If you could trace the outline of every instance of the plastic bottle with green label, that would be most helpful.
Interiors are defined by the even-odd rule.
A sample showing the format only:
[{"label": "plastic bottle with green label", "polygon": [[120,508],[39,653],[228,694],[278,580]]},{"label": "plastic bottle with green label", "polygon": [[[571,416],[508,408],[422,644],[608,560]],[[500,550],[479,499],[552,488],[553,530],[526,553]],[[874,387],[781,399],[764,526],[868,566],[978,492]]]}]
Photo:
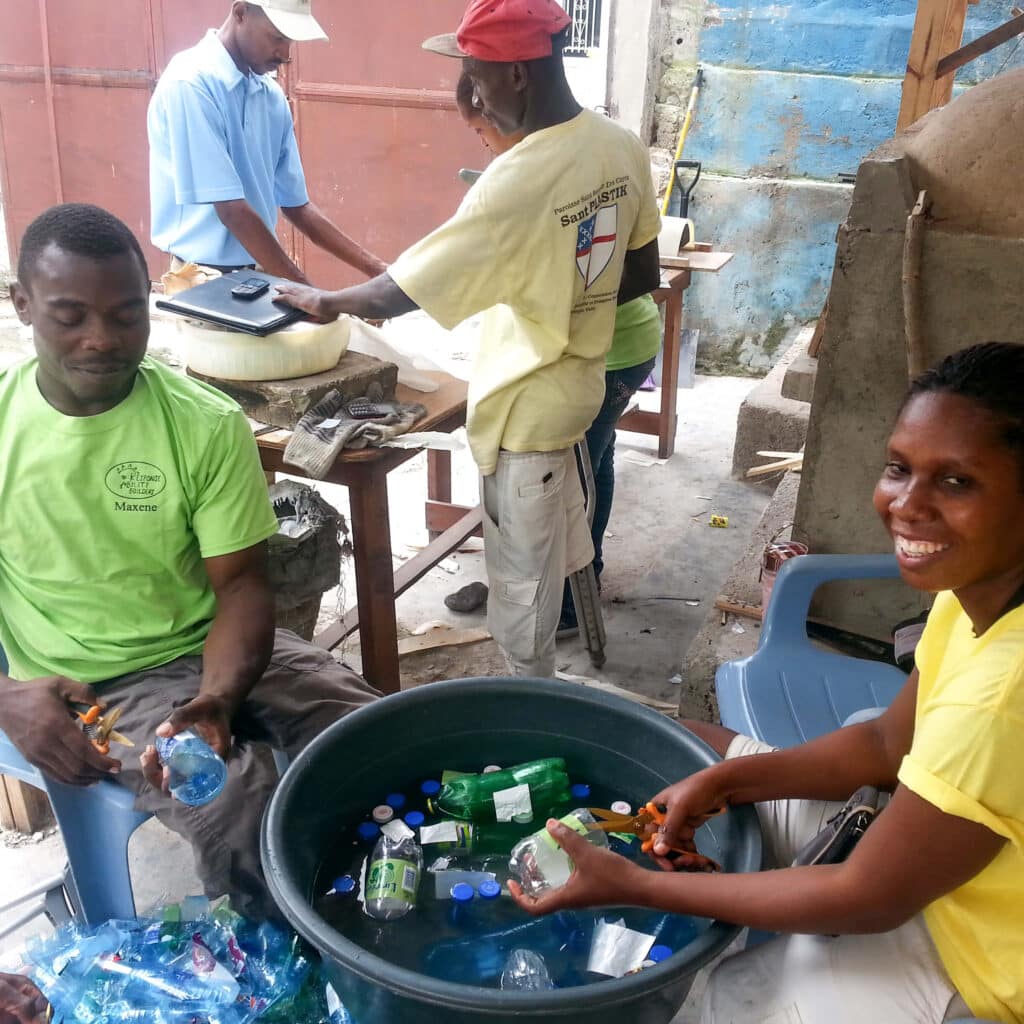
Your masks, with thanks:
[{"label": "plastic bottle with green label", "polygon": [[515,817],[522,817],[528,812],[537,818],[548,813],[550,809],[569,800],[569,781],[564,760],[552,758],[529,762],[499,771],[450,779],[430,803],[430,811],[461,820],[484,824],[511,820]]},{"label": "plastic bottle with green label", "polygon": [[519,841],[536,830],[536,824],[511,822],[505,823],[477,824],[461,821],[449,821],[424,829],[421,833],[421,843],[435,846],[440,853],[457,853],[477,856],[508,855]]},{"label": "plastic bottle with green label", "polygon": [[365,912],[375,920],[390,921],[403,917],[416,906],[418,890],[423,866],[422,850],[412,836],[396,841],[383,834],[376,844],[368,869],[365,894]]},{"label": "plastic bottle with green label", "polygon": [[[520,883],[525,893],[535,896],[548,889],[559,887],[567,882],[572,872],[572,863],[569,857],[557,844],[545,827],[520,841],[512,851],[509,867],[512,874]],[[595,823],[595,819],[587,808],[579,808],[559,820],[582,835],[595,846],[607,848],[609,844],[605,832],[601,830],[591,830],[587,826]]]}]

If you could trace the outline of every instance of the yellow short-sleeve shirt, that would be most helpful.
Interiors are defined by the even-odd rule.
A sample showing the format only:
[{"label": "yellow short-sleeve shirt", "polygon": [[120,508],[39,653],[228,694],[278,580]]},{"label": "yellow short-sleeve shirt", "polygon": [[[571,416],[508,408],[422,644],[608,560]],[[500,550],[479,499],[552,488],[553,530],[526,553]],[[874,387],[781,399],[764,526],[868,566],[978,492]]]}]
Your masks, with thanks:
[{"label": "yellow short-sleeve shirt", "polygon": [[899,771],[900,782],[943,812],[978,823],[1008,840],[996,858],[974,878],[925,908],[925,921],[951,979],[974,1013],[981,1017],[1024,1024],[1024,760],[1024,606],[1008,613],[980,637],[975,637],[969,620],[953,593],[939,594],[917,651],[919,682],[913,744]]},{"label": "yellow short-sleeve shirt", "polygon": [[641,248],[658,238],[660,223],[647,150],[636,136],[597,113],[585,110],[568,122],[535,132],[491,163],[450,220],[401,255],[389,269],[390,277],[427,313],[449,330],[470,316],[486,310],[479,349],[470,378],[467,430],[473,455],[483,475],[493,473],[501,448],[517,452],[559,450],[581,439],[604,399],[605,358],[613,338],[619,290],[627,251]]}]

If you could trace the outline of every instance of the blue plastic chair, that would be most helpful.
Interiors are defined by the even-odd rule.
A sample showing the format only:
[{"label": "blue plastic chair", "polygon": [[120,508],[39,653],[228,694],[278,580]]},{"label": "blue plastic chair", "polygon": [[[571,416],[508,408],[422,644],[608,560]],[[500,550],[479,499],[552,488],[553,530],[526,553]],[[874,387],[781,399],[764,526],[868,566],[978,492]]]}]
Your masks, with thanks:
[{"label": "blue plastic chair", "polygon": [[[128,845],[131,835],[151,815],[134,810],[134,794],[112,782],[102,782],[87,788],[67,786],[50,779],[28,763],[4,733],[0,731],[0,774],[13,777],[46,791],[59,826],[68,858],[67,895],[73,911],[89,925],[98,925],[110,919],[132,919],[136,914],[128,862]],[[8,667],[4,652],[0,648],[0,671],[6,672]]]},{"label": "blue plastic chair", "polygon": [[[110,919],[130,919],[136,916],[128,862],[128,845],[131,835],[151,815],[134,810],[134,794],[112,782],[102,782],[87,788],[66,786],[48,778],[27,762],[6,736],[0,731],[0,774],[10,776],[46,791],[61,832],[68,858],[67,895],[73,911],[89,925],[98,925]],[[0,648],[0,670],[7,671],[6,658]]]},{"label": "blue plastic chair", "polygon": [[786,561],[778,573],[757,651],[750,657],[720,665],[715,681],[722,725],[778,747],[791,747],[839,728],[850,715],[865,708],[887,707],[906,682],[906,675],[895,666],[833,653],[814,646],[807,635],[806,621],[812,597],[819,586],[828,581],[844,579],[894,578],[900,576],[894,555],[804,555]]}]

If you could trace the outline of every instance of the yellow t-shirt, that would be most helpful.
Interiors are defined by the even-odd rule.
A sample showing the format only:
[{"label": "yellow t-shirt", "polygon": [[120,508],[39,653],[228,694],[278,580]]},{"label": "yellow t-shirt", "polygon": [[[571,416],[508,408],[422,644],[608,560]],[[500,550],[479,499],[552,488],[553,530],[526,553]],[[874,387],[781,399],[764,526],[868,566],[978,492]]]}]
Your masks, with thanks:
[{"label": "yellow t-shirt", "polygon": [[1005,615],[982,636],[975,639],[970,621],[952,592],[939,594],[916,652],[920,676],[912,748],[899,769],[900,782],[943,812],[976,822],[1008,840],[997,856],[984,870],[954,891],[937,900],[925,909],[925,921],[949,976],[976,1016],[1024,1024],[1024,773],[1020,756],[1024,737],[1024,606]]},{"label": "yellow t-shirt", "polygon": [[512,451],[553,451],[575,444],[590,425],[603,401],[605,360],[613,335],[618,293],[626,252],[645,246],[658,236],[660,224],[647,151],[636,136],[593,111],[584,111],[569,122],[533,133],[492,163],[466,197],[454,217],[404,253],[388,270],[392,278],[419,306],[449,330],[471,315],[486,310],[480,347],[471,373],[467,430],[474,457],[484,476],[494,472],[500,448]]}]

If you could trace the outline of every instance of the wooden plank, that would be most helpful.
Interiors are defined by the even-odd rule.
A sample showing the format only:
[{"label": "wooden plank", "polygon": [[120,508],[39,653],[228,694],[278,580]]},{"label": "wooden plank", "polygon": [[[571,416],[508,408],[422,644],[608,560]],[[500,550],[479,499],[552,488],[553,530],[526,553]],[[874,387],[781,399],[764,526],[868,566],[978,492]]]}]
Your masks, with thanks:
[{"label": "wooden plank", "polygon": [[904,82],[902,99],[897,125],[897,132],[907,128],[931,110],[948,102],[951,97],[954,81],[950,74],[937,79],[937,70],[940,59],[961,47],[967,12],[967,0],[919,0]]},{"label": "wooden plank", "polygon": [[[432,534],[440,534],[459,522],[471,511],[470,507],[445,502],[427,501],[425,505],[425,521],[428,532]],[[470,536],[482,537],[482,528],[478,528]]]},{"label": "wooden plank", "polygon": [[1024,13],[1014,18],[941,59],[936,68],[936,79],[942,78],[955,72],[965,65],[1024,32]]},{"label": "wooden plank", "polygon": [[44,792],[21,781],[10,777],[0,776],[0,827],[26,834],[31,834],[48,827],[54,823],[53,814],[46,796]]},{"label": "wooden plank", "polygon": [[827,298],[825,304],[816,324],[808,349],[808,354],[813,358],[818,358],[827,326],[830,308],[828,299]]},{"label": "wooden plank", "polygon": [[758,621],[763,621],[763,609],[759,606],[751,605],[734,601],[724,596],[719,596],[714,603],[714,607],[718,610],[731,614],[748,618]]},{"label": "wooden plank", "polygon": [[491,632],[482,628],[470,628],[468,629],[435,629],[423,635],[402,638],[398,645],[399,657],[445,647],[464,646],[492,639]]},{"label": "wooden plank", "polygon": [[660,258],[660,263],[663,268],[672,269],[689,269],[696,272],[702,272],[717,273],[734,258],[734,253],[722,251],[692,251],[685,255],[677,256],[664,256]]}]

